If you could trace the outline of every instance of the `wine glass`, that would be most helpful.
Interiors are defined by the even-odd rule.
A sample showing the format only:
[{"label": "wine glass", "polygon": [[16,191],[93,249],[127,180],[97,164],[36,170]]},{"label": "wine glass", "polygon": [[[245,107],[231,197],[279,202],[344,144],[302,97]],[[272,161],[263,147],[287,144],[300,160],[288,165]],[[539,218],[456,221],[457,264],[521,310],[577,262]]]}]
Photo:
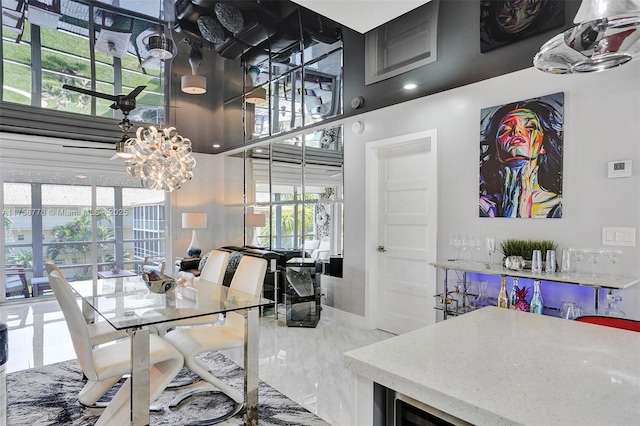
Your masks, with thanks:
[{"label": "wine glass", "polygon": [[466,235],[462,236],[461,237],[460,245],[461,255],[461,259],[462,261],[466,261],[467,259],[465,254],[467,251],[469,247],[469,237]]},{"label": "wine glass", "polygon": [[607,295],[607,307],[604,311],[604,315],[608,316],[621,317],[625,317],[625,312],[620,309],[619,305],[623,298],[619,295],[615,295],[612,291],[609,291]]},{"label": "wine glass", "polygon": [[456,253],[456,260],[462,260],[463,244],[464,238],[460,235],[454,235],[454,246]]},{"label": "wine glass", "polygon": [[596,279],[597,276],[596,271],[596,265],[598,262],[601,256],[602,252],[602,250],[593,248],[591,249],[587,249],[586,252],[587,256],[588,254],[589,259],[592,263],[592,279]]},{"label": "wine glass", "polygon": [[490,270],[492,267],[492,255],[495,253],[496,249],[495,239],[493,238],[487,237],[485,243],[486,250],[489,256],[489,264],[488,266]]},{"label": "wine glass", "polygon": [[580,249],[574,249],[576,248],[572,249],[571,248],[573,256],[576,262],[576,270],[575,275],[576,277],[580,276],[580,266],[579,268],[580,263],[584,258],[584,250]]},{"label": "wine glass", "polygon": [[478,254],[481,248],[480,241],[478,237],[476,236],[470,236],[469,239],[468,243],[469,245],[469,249],[472,253],[470,257],[470,260],[475,262],[478,261]]},{"label": "wine glass", "polygon": [[612,270],[611,274],[609,278],[613,280],[617,278],[615,274],[615,264],[620,260],[621,254],[621,250],[619,249],[607,249],[605,252],[609,262],[612,264]]},{"label": "wine glass", "polygon": [[473,244],[473,248],[474,248],[476,252],[475,259],[476,257],[476,262],[480,262],[480,253],[482,249],[481,238],[478,236],[474,236],[473,239],[474,243]]}]

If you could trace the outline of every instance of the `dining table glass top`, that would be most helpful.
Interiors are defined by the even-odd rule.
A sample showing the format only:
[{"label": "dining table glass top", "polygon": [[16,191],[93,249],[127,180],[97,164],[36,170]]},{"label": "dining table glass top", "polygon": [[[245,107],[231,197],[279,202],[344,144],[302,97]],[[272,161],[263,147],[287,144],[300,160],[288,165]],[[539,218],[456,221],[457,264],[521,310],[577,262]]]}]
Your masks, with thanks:
[{"label": "dining table glass top", "polygon": [[166,322],[240,310],[256,308],[273,304],[272,300],[267,299],[220,285],[200,280],[200,285],[206,285],[212,290],[207,292],[207,299],[202,301],[203,291],[199,295],[199,301],[197,309],[192,301],[181,297],[177,288],[161,294],[151,292],[140,276],[130,277],[70,282],[71,287],[83,300],[87,304],[116,329],[128,329]]}]

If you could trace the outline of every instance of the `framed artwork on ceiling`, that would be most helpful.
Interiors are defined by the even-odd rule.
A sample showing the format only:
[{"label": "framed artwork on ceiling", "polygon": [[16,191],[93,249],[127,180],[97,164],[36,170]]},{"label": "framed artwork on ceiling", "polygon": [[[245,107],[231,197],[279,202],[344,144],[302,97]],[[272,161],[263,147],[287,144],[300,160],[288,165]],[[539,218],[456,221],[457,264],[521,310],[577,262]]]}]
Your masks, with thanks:
[{"label": "framed artwork on ceiling", "polygon": [[553,94],[482,109],[480,121],[479,211],[479,217],[538,218],[562,218],[562,188],[563,174],[562,169],[564,122],[564,92]]},{"label": "framed artwork on ceiling", "polygon": [[564,25],[564,0],[483,0],[480,4],[480,32],[481,52],[483,53],[501,46],[518,41],[533,35]]}]

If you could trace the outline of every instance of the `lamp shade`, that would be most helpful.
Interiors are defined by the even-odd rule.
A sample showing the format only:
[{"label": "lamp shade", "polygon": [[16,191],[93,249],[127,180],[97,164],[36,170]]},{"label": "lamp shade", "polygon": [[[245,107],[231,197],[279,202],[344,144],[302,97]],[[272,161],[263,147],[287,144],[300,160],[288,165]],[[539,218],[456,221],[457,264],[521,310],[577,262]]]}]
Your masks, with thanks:
[{"label": "lamp shade", "polygon": [[205,228],[207,225],[207,213],[182,213],[182,228]]},{"label": "lamp shade", "polygon": [[245,96],[245,100],[247,103],[256,104],[261,104],[265,102],[266,100],[266,89],[262,87],[259,87],[249,93]]},{"label": "lamp shade", "polygon": [[206,93],[206,84],[207,82],[205,77],[200,75],[185,75],[181,77],[181,90],[186,93],[191,94],[202,94]]},{"label": "lamp shade", "polygon": [[245,217],[246,226],[249,227],[261,227],[265,226],[266,222],[266,218],[264,214],[258,213],[254,213],[252,214],[246,214]]},{"label": "lamp shade", "polygon": [[164,34],[155,34],[148,37],[148,45],[147,47],[150,55],[157,58],[161,60],[171,59],[175,55],[173,54],[174,46],[173,41],[165,36]]}]

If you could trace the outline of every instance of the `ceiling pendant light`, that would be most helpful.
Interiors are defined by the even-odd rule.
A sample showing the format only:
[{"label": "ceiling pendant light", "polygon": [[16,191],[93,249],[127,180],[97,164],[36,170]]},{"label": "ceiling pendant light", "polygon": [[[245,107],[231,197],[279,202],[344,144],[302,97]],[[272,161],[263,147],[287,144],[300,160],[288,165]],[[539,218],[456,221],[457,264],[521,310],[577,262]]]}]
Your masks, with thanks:
[{"label": "ceiling pendant light", "polygon": [[197,74],[197,70],[203,58],[201,47],[197,42],[193,42],[188,39],[187,40],[191,46],[191,52],[189,56],[189,63],[192,71],[191,75],[185,75],[181,77],[181,90],[186,93],[191,94],[202,94],[206,93],[207,86],[206,85],[206,77]]},{"label": "ceiling pendant light", "polygon": [[534,58],[534,66],[543,71],[558,74],[581,73],[601,71],[624,64],[640,56],[640,0],[583,0],[574,20],[575,26],[556,36],[543,45]]},{"label": "ceiling pendant light", "polygon": [[266,89],[262,87],[259,87],[248,93],[245,97],[245,101],[246,103],[255,104],[261,104],[265,102],[266,102]]},{"label": "ceiling pendant light", "polygon": [[[245,96],[245,102],[252,104],[261,104],[266,102],[266,89],[263,87],[258,87],[248,92]],[[261,71],[259,67],[255,66],[250,66],[247,71],[247,75],[251,78],[252,86],[256,86],[259,82],[258,77]]]},{"label": "ceiling pendant light", "polygon": [[156,58],[161,60],[165,60],[172,59],[174,55],[173,51],[174,49],[174,44],[172,40],[161,33],[157,33],[150,36],[147,40],[147,48],[150,55]]}]

